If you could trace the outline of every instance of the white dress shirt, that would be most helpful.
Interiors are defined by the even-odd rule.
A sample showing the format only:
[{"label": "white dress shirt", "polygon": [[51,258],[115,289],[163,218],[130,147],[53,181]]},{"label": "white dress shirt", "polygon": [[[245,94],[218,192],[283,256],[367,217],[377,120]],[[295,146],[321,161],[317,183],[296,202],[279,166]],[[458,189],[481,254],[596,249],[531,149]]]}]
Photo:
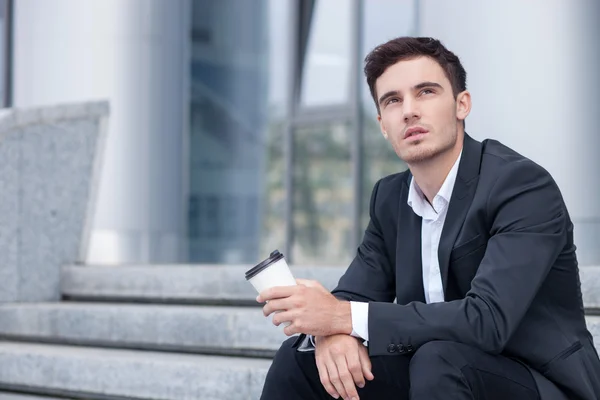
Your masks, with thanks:
[{"label": "white dress shirt", "polygon": [[[439,191],[433,200],[433,204],[430,204],[413,178],[410,185],[407,203],[418,216],[422,218],[421,243],[423,283],[425,298],[427,303],[444,302],[444,295],[439,264],[438,249],[442,231],[446,217],[449,204],[456,179],[462,151],[447,176]],[[352,336],[359,337],[368,342],[368,302],[351,302],[352,329]]]}]

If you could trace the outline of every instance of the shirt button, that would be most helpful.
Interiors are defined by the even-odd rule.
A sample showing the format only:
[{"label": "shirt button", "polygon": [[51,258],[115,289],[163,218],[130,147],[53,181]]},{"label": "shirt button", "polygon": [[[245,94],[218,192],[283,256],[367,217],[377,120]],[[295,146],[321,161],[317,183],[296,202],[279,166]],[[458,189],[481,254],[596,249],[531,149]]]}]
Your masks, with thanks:
[{"label": "shirt button", "polygon": [[396,352],[396,346],[394,344],[390,344],[389,346],[388,344],[387,350],[389,353],[393,353]]}]

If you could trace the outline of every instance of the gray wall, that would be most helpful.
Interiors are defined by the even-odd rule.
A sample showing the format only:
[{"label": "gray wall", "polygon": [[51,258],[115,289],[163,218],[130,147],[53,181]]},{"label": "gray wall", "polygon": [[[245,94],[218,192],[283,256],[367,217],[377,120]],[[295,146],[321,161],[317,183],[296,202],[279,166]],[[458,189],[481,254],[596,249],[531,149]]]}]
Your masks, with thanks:
[{"label": "gray wall", "polygon": [[108,107],[106,103],[85,104],[22,110],[4,110],[0,116],[0,190],[2,197],[0,207],[0,302],[56,301],[60,299],[60,273],[63,266],[82,261],[87,249],[90,217],[93,211],[106,128]]}]

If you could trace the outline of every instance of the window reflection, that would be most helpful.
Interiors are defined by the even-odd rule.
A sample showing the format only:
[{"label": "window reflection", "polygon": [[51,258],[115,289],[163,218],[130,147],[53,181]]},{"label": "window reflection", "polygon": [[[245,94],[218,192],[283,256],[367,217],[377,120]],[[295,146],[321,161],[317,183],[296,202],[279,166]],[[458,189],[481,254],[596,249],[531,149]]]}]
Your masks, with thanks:
[{"label": "window reflection", "polygon": [[[417,22],[416,19],[416,0],[379,0],[375,1],[364,1],[362,16],[363,36],[361,54],[362,61],[370,51],[378,45],[396,37],[416,35]],[[361,96],[366,108],[369,112],[376,113],[376,109],[371,97],[367,84],[363,83],[361,86]]]},{"label": "window reflection", "polygon": [[[405,163],[397,157],[390,143],[386,141],[382,135],[376,119],[377,111],[364,78],[361,85],[361,98],[365,115],[363,121],[362,141],[363,171],[362,175],[363,183],[363,192],[361,196],[361,217],[362,229],[367,227],[369,216],[369,202],[372,189],[377,180],[387,175],[403,171],[407,168]],[[395,37],[415,34],[416,22],[415,9],[416,5],[414,0],[377,0],[377,1],[363,1],[362,23],[363,27],[363,48],[361,49],[362,59],[376,46]]]},{"label": "window reflection", "polygon": [[[284,139],[290,84],[292,65],[290,21],[298,11],[296,0],[192,0],[191,53],[189,239],[190,261],[204,263],[255,263],[276,248],[284,250],[286,237],[285,209],[286,205]],[[351,233],[356,231],[352,216],[353,205],[362,202],[361,230],[368,222],[368,204],[372,187],[380,177],[406,169],[380,133],[369,92],[363,81],[361,93],[365,115],[362,134],[362,192],[356,196],[352,174],[352,121],[340,120],[292,130],[294,147],[291,227],[293,231],[290,256],[295,264],[347,264],[356,252]],[[300,89],[300,110],[322,106],[344,106],[350,104],[351,64],[354,43],[352,37],[352,0],[316,0],[313,7]],[[410,33],[414,14],[413,1],[379,0],[375,2],[363,2],[364,34],[362,57],[375,45],[389,38]]]},{"label": "window reflection", "polygon": [[344,264],[350,261],[352,254],[351,244],[353,187],[351,172],[350,143],[351,134],[347,124],[334,124],[327,126],[320,126],[304,129],[300,129],[295,132],[293,215],[294,242],[292,247],[294,263],[315,265],[320,264]]},{"label": "window reflection", "polygon": [[302,83],[301,106],[310,107],[328,105],[336,105],[349,103],[352,42],[352,29],[351,22],[352,0],[346,0],[324,1],[318,0],[315,4],[312,18],[308,44],[304,67],[304,74]]},{"label": "window reflection", "polygon": [[270,95],[286,96],[281,91],[281,83],[271,91],[271,76],[283,77],[281,73],[271,74],[270,68],[286,68],[286,64],[269,62],[275,57],[285,60],[286,54],[272,54],[273,50],[280,51],[286,39],[285,18],[278,17],[286,12],[283,1],[272,9],[268,0],[247,1],[243,0],[194,0],[192,4],[191,60],[190,153],[189,236],[190,261],[202,263],[254,263],[262,256],[260,247],[283,246],[278,226],[283,224],[283,215],[279,203],[284,171],[280,167],[282,150],[277,125],[269,112]]}]

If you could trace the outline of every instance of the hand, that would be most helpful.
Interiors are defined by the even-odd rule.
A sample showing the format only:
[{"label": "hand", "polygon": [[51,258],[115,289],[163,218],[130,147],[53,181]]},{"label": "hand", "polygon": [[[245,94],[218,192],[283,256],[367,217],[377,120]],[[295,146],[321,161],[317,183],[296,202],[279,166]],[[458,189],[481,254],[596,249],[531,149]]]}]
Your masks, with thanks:
[{"label": "hand", "polygon": [[297,279],[297,286],[283,286],[266,289],[257,296],[257,302],[268,302],[263,308],[263,313],[266,317],[276,312],[272,320],[275,325],[288,322],[288,326],[284,328],[284,333],[289,336],[299,333],[311,334],[315,336],[326,336],[343,333],[349,335],[352,331],[351,307],[349,302],[338,300],[326,289],[316,281]]},{"label": "hand", "polygon": [[365,384],[365,379],[370,381],[374,379],[371,369],[371,364],[366,347],[361,344],[358,339],[347,335],[332,335],[334,336],[320,337],[316,338],[315,358],[321,382],[328,393],[336,399],[340,396],[344,399],[359,399],[356,386],[363,388]]}]

